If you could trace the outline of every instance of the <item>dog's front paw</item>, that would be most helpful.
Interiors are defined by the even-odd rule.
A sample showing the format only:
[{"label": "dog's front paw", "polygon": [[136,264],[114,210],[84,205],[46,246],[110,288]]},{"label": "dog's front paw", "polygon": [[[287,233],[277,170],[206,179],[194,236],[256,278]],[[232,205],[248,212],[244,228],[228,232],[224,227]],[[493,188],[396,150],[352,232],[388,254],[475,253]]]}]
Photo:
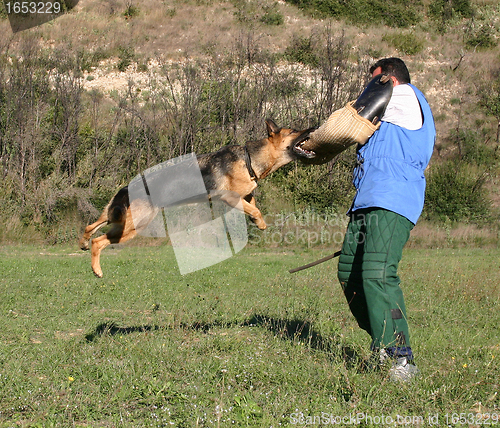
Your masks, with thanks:
[{"label": "dog's front paw", "polygon": [[92,270],[95,275],[99,278],[101,278],[103,277],[103,273],[99,263],[95,263],[95,262],[91,264]]}]

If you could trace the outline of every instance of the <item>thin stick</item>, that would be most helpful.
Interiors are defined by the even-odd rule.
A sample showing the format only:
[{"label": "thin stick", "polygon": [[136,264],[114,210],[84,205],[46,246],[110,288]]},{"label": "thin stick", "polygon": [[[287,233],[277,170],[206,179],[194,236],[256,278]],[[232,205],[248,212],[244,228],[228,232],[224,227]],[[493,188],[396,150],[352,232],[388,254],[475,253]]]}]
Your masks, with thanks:
[{"label": "thin stick", "polygon": [[314,266],[332,259],[339,256],[342,252],[340,251],[335,252],[335,253],[320,259],[316,261],[296,268],[289,270],[289,273],[294,273]]}]

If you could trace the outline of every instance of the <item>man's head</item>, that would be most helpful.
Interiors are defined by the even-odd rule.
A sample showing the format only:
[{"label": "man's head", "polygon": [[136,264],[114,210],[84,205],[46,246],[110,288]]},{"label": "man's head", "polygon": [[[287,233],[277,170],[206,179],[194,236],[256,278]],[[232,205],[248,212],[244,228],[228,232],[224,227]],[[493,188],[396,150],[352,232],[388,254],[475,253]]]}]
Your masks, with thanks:
[{"label": "man's head", "polygon": [[375,64],[370,67],[370,72],[373,76],[377,75],[381,73],[386,73],[390,75],[393,79],[394,85],[410,83],[410,75],[405,63],[401,59],[392,57],[394,58],[385,58],[378,60]]}]

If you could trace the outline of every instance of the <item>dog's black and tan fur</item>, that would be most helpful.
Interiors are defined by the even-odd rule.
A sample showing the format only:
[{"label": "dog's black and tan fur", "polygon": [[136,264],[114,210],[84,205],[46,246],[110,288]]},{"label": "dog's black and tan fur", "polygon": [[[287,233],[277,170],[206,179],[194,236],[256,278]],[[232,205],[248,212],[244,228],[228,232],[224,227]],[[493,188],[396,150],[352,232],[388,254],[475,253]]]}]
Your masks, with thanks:
[{"label": "dog's black and tan fur", "polygon": [[[203,155],[197,157],[198,162],[207,191],[231,191],[239,195],[244,212],[251,218],[260,229],[266,229],[266,224],[260,211],[256,206],[255,199],[252,193],[257,186],[257,182],[298,157],[292,150],[292,143],[303,134],[311,130],[298,131],[291,129],[278,127],[272,120],[266,120],[268,136],[260,140],[248,142],[243,146],[234,145],[223,147],[219,151]],[[91,265],[95,275],[102,278],[103,274],[100,265],[100,253],[108,244],[122,243],[132,239],[152,221],[158,212],[158,208],[150,205],[148,201],[139,200],[129,201],[128,188],[124,186],[110,201],[97,221],[86,227],[84,234],[80,241],[80,247],[84,250],[88,250],[91,237],[98,229],[110,223],[111,227],[107,233],[92,240],[91,259]],[[131,203],[133,204],[134,220],[132,216]]]}]

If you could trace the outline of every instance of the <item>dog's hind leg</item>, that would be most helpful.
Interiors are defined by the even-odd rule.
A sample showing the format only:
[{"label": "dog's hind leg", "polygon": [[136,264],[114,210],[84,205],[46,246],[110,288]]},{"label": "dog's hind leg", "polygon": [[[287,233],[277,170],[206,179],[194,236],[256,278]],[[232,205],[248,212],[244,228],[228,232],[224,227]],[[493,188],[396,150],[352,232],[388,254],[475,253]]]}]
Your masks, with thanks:
[{"label": "dog's hind leg", "polygon": [[[138,201],[133,205],[135,206],[134,217],[133,217],[131,207],[127,208],[126,214],[112,213],[111,220],[116,219],[110,229],[106,234],[92,240],[91,257],[91,267],[96,276],[102,277],[103,273],[100,264],[100,255],[103,249],[112,244],[124,243],[132,239],[148,225],[158,212],[158,209],[152,208],[149,204]],[[137,229],[134,225],[137,224]]]},{"label": "dog's hind leg", "polygon": [[100,264],[100,255],[102,250],[111,244],[123,243],[135,237],[137,233],[135,229],[128,230],[127,232],[124,224],[114,224],[110,230],[106,234],[92,240],[91,257],[91,266],[93,271],[96,276],[101,278],[103,274]]},{"label": "dog's hind leg", "polygon": [[91,224],[86,227],[83,235],[79,242],[79,245],[82,250],[89,250],[89,242],[92,235],[98,230],[105,225],[109,223],[108,212],[109,204],[108,204],[97,221]]}]

